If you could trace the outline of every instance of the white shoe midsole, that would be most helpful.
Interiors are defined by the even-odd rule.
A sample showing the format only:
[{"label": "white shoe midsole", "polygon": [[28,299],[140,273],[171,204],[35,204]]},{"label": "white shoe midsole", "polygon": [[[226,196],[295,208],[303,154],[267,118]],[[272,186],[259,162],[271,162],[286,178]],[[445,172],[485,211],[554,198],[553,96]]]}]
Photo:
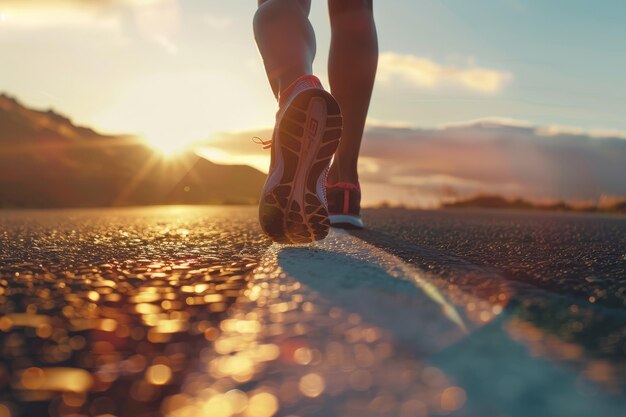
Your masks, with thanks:
[{"label": "white shoe midsole", "polygon": [[358,227],[363,228],[364,226],[362,219],[360,217],[351,215],[330,215],[329,217],[331,225],[336,224],[349,224]]}]

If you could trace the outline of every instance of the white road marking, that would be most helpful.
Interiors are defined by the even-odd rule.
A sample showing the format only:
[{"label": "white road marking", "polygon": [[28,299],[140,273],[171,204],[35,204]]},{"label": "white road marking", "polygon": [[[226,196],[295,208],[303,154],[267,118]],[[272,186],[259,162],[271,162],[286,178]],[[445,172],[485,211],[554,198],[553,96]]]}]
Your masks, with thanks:
[{"label": "white road marking", "polygon": [[325,240],[310,245],[272,245],[262,258],[260,270],[264,276],[276,276],[282,274],[309,287],[342,308],[358,313],[367,321],[384,329],[388,329],[402,340],[418,346],[419,350],[432,353],[464,337],[469,333],[467,325],[459,312],[437,286],[433,285],[422,271],[397,257],[342,230],[333,229]]}]

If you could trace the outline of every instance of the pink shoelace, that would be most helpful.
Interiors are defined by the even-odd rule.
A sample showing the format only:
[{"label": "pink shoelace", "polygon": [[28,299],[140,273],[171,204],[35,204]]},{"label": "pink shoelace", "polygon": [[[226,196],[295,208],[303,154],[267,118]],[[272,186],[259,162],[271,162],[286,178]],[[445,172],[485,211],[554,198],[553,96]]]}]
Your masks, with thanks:
[{"label": "pink shoelace", "polygon": [[273,142],[271,141],[273,140],[264,140],[257,136],[256,136],[252,138],[252,141],[256,144],[262,145],[263,149],[267,149],[271,148]]}]

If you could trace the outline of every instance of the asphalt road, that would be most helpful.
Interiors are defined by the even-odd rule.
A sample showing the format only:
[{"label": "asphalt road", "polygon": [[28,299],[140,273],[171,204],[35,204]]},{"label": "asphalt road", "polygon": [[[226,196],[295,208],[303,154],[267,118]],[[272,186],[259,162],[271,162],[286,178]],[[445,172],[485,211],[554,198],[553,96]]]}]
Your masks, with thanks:
[{"label": "asphalt road", "polygon": [[198,416],[225,417],[318,416],[616,416],[626,411],[626,219],[619,217],[564,214],[451,211],[367,210],[363,215],[370,228],[357,232],[334,231],[323,243],[293,247],[272,245],[262,236],[252,207],[174,207],[126,209],[0,212],[0,416]]}]

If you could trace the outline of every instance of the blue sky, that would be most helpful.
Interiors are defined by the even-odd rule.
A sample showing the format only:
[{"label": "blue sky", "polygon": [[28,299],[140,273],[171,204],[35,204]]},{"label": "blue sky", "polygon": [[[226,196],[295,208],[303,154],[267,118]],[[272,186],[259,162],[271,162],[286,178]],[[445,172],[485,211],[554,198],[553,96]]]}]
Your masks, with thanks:
[{"label": "blue sky", "polygon": [[[275,107],[252,36],[251,19],[257,3],[253,0],[121,0],[99,1],[59,0],[0,0],[0,90],[13,94],[32,107],[53,107],[78,121],[104,131],[139,133],[164,147],[204,139],[222,131],[255,129],[272,125]],[[626,3],[616,0],[597,2],[581,1],[463,0],[374,1],[381,48],[381,75],[375,90],[370,116],[372,124],[405,124],[415,126],[434,126],[485,118],[501,118],[521,120],[540,125],[626,131],[626,24]],[[313,0],[312,20],[318,34],[318,58],[315,68],[322,79],[326,79],[326,49],[330,39],[325,2]]]},{"label": "blue sky", "polygon": [[626,26],[623,19],[626,15],[626,3],[618,1],[593,2],[576,0],[572,1],[487,1],[483,0],[407,1],[378,2],[378,19],[381,29],[381,51],[389,50],[429,57],[439,62],[456,62],[472,57],[478,65],[508,71],[513,77],[509,85],[496,95],[485,97],[468,94],[423,92],[404,95],[401,102],[409,107],[412,102],[426,113],[423,118],[416,114],[401,117],[428,123],[445,121],[447,112],[450,119],[491,116],[509,117],[544,124],[558,123],[583,127],[602,127],[625,128],[626,92]]}]

